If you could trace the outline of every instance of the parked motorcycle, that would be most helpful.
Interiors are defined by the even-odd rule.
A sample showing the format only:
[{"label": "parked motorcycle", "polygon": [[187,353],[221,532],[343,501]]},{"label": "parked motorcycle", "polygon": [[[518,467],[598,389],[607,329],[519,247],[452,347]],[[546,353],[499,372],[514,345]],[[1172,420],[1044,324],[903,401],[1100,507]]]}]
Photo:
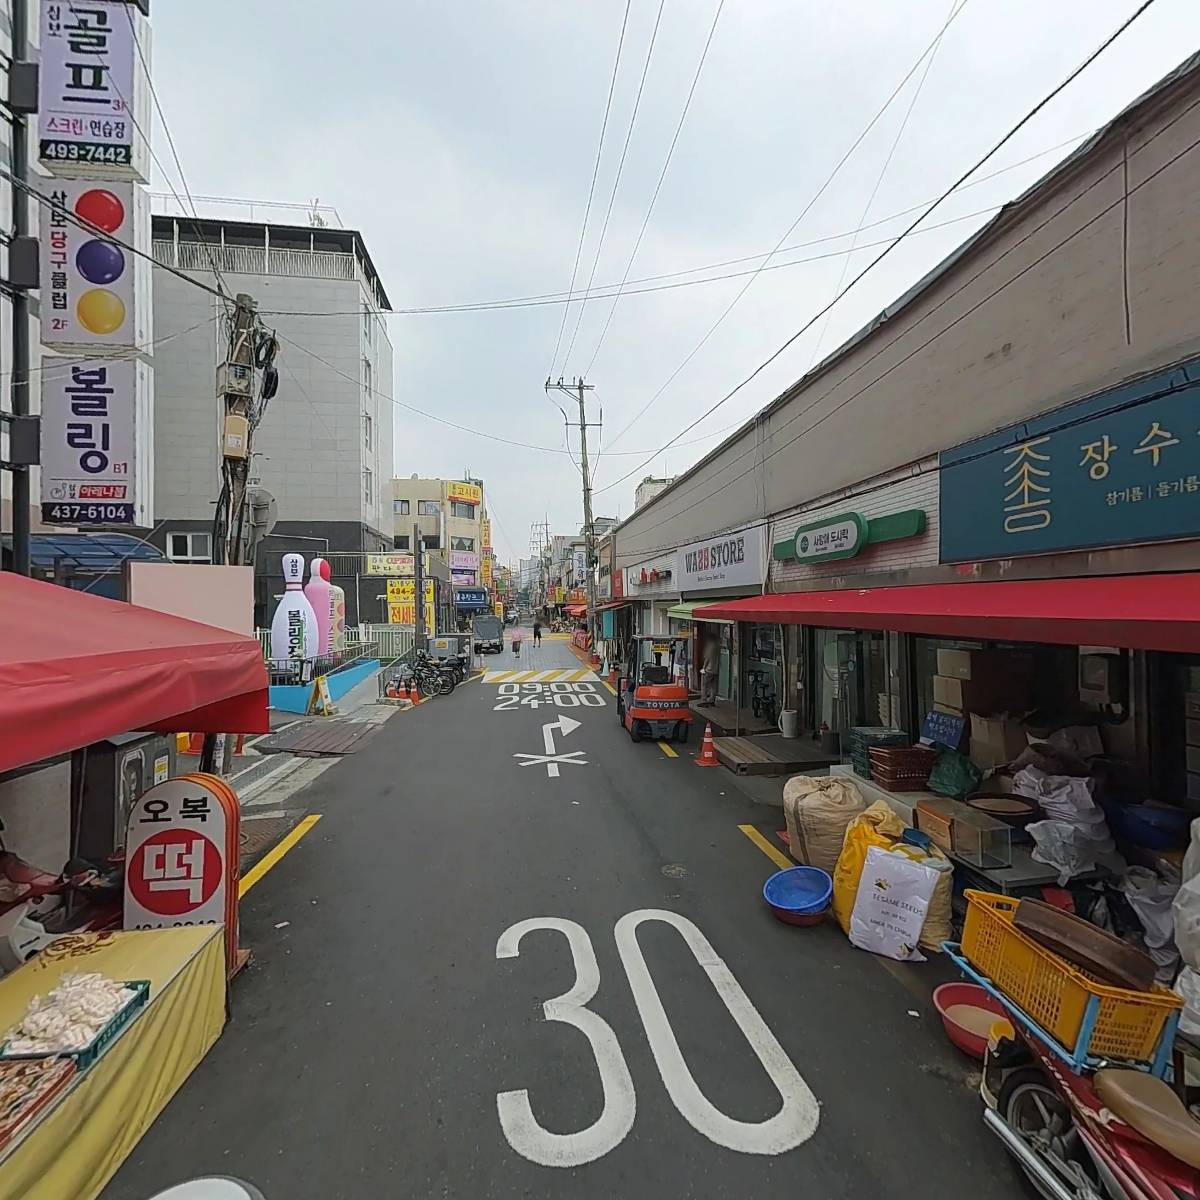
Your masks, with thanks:
[{"label": "parked motorcycle", "polygon": [[985,1060],[981,1091],[986,1107],[983,1119],[1012,1155],[1039,1195],[1049,1200],[1190,1200],[1200,1196],[1200,1123],[1193,1118],[1169,1084],[1147,1072],[1113,1067],[1076,1073],[1041,1038],[1014,1020],[1017,1037],[994,1039]]}]

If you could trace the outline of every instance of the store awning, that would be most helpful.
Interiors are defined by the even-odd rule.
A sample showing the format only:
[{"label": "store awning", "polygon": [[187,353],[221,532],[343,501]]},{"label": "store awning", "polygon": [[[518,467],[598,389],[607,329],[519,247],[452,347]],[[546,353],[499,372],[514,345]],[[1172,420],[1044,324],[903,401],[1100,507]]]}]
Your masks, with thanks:
[{"label": "store awning", "polygon": [[683,602],[670,607],[667,611],[667,616],[680,621],[699,620],[715,624],[732,624],[730,620],[716,616],[697,616],[695,610],[721,604],[737,602],[718,599],[693,602]]},{"label": "store awning", "polygon": [[599,605],[596,611],[601,612],[613,610],[628,606],[632,604],[632,600],[626,599],[617,599],[608,601]]},{"label": "store awning", "polygon": [[567,615],[576,618],[580,618],[585,616],[587,612],[587,604],[567,604],[564,610]]},{"label": "store awning", "polygon": [[974,639],[1109,646],[1131,649],[1200,653],[1200,574],[1157,574],[909,586],[761,595],[699,608],[695,619],[721,618],[736,621],[802,624],[831,628],[883,630]]},{"label": "store awning", "polygon": [[0,575],[0,606],[6,632],[0,639],[0,772],[66,752],[125,731],[269,733],[267,673],[260,646],[255,638],[6,572]]}]

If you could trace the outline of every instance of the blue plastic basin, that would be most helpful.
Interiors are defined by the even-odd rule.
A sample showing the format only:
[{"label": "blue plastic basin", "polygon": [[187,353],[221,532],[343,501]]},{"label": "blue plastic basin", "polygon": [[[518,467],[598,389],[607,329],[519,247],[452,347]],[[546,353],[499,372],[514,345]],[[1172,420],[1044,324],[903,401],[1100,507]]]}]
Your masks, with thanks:
[{"label": "blue plastic basin", "polygon": [[819,868],[808,866],[796,866],[779,871],[770,877],[763,886],[764,900],[773,907],[792,913],[810,913],[822,910],[829,904],[833,888],[831,876]]}]

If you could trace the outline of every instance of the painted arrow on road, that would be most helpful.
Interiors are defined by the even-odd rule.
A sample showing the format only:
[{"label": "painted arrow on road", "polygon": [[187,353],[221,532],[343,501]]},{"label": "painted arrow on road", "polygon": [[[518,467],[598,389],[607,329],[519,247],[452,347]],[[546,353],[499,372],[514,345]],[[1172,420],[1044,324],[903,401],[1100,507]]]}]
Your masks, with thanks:
[{"label": "painted arrow on road", "polygon": [[541,755],[517,753],[512,756],[520,761],[518,766],[545,765],[549,778],[560,778],[559,764],[587,765],[587,760],[582,757],[585,752],[580,750],[568,753],[558,753],[555,745],[554,732],[557,728],[564,737],[581,727],[582,723],[563,714],[556,720],[543,725],[542,730],[545,753]]}]

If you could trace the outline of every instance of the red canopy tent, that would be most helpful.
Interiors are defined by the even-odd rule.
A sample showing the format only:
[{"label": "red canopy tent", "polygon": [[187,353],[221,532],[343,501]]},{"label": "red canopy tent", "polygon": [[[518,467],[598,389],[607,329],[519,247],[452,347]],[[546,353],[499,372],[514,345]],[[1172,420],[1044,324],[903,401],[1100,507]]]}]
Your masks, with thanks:
[{"label": "red canopy tent", "polygon": [[269,733],[267,672],[260,647],[256,639],[137,606],[6,573],[0,575],[0,612],[4,631],[0,638],[0,772],[60,754],[125,731]]}]

